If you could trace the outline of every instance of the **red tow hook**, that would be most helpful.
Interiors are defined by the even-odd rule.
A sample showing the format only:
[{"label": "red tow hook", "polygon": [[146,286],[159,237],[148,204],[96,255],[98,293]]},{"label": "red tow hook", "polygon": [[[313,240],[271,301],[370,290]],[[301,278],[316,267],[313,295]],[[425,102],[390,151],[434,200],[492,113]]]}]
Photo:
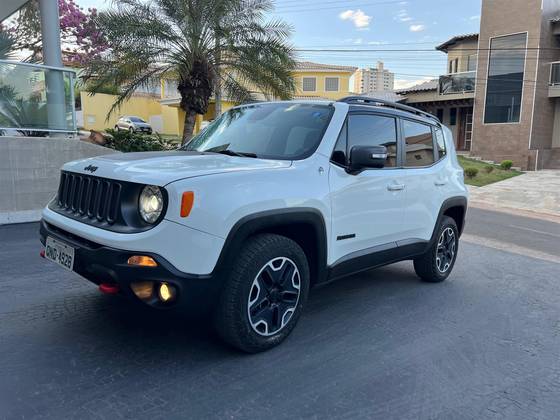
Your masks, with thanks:
[{"label": "red tow hook", "polygon": [[119,286],[116,284],[103,283],[99,285],[99,289],[101,293],[112,295],[119,293]]},{"label": "red tow hook", "polygon": [[45,251],[43,248],[40,252],[40,257],[45,258]]}]

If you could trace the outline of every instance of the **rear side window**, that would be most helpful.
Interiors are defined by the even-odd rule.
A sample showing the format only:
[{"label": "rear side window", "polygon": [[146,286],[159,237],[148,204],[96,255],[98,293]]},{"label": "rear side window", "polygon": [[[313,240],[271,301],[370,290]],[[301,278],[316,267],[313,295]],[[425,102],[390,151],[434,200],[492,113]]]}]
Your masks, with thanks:
[{"label": "rear side window", "polygon": [[434,144],[432,134],[432,128],[428,125],[419,123],[408,120],[403,120],[404,135],[406,146],[406,158],[405,167],[418,167],[429,166],[434,163]]},{"label": "rear side window", "polygon": [[445,145],[444,136],[442,130],[438,128],[434,129],[435,135],[437,149],[437,152],[438,160],[443,158],[446,154],[446,149]]}]

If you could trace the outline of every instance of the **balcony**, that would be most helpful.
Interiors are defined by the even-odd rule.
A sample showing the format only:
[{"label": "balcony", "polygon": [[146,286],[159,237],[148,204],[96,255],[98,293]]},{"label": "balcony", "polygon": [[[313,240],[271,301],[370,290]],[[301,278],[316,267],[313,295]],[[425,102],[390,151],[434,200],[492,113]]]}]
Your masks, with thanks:
[{"label": "balcony", "polygon": [[21,135],[34,136],[44,135],[50,132],[70,133],[76,131],[76,124],[74,100],[74,72],[71,70],[41,65],[3,60],[0,60],[0,134],[10,135],[17,133]]},{"label": "balcony", "polygon": [[474,93],[476,81],[476,71],[470,71],[468,72],[454,73],[440,76],[439,81],[439,94],[442,95]]},{"label": "balcony", "polygon": [[560,97],[560,62],[552,62],[550,71],[549,90],[549,97]]}]

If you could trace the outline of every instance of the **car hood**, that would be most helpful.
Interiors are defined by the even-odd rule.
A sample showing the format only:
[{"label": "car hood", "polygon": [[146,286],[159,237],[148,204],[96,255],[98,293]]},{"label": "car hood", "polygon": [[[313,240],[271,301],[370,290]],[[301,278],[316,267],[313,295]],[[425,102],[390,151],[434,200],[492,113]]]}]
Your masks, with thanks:
[{"label": "car hood", "polygon": [[119,153],[80,160],[67,163],[63,166],[63,170],[125,181],[162,186],[181,179],[223,173],[286,168],[291,166],[291,161],[279,160],[270,160],[223,155],[222,154],[179,151],[171,151],[169,152],[153,152]]}]

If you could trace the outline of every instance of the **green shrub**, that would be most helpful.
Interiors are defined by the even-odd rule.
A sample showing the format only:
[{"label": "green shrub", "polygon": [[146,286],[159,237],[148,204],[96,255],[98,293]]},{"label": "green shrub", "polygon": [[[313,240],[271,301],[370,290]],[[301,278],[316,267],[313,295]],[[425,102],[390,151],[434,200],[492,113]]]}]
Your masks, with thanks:
[{"label": "green shrub", "polygon": [[489,165],[484,167],[484,171],[489,174],[493,172],[494,168],[493,166]]},{"label": "green shrub", "polygon": [[470,179],[475,178],[479,171],[477,168],[472,167],[468,167],[464,169],[464,171],[465,175]]},{"label": "green shrub", "polygon": [[503,160],[500,164],[501,169],[506,170],[510,170],[513,164],[514,163],[510,160]]},{"label": "green shrub", "polygon": [[157,133],[150,135],[136,133],[132,133],[128,131],[116,131],[112,129],[109,129],[105,131],[110,135],[107,139],[107,142],[105,146],[122,152],[131,152],[154,151],[171,150],[175,148],[175,147],[165,142]]}]

